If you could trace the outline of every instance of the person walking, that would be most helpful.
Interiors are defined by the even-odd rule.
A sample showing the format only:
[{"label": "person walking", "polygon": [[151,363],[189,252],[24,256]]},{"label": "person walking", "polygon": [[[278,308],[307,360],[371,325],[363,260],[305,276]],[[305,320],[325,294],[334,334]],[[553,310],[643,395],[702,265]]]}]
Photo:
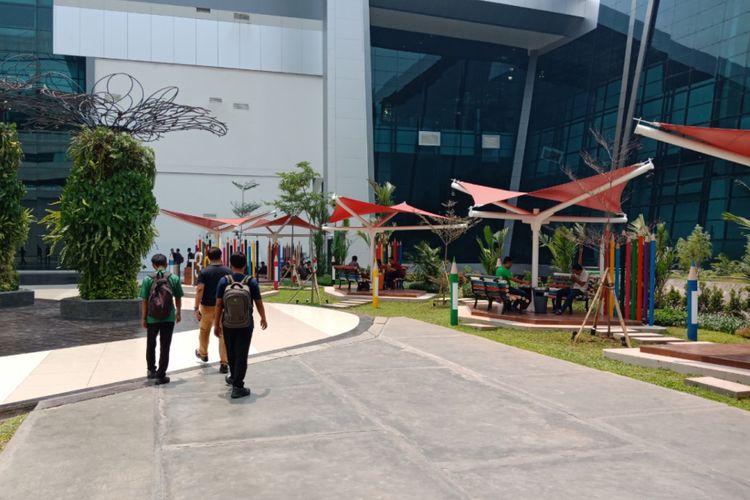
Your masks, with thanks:
[{"label": "person walking", "polygon": [[176,268],[176,273],[178,277],[181,277],[182,265],[184,261],[184,258],[180,251],[179,247],[175,252],[174,255],[174,261]]},{"label": "person walking", "polygon": [[[168,259],[164,254],[155,254],[151,260],[155,272],[145,277],[142,283],[139,296],[142,300],[142,325],[147,331],[147,347],[146,351],[147,373],[147,379],[155,379],[155,385],[169,384],[170,379],[166,374],[168,368],[170,347],[175,324],[181,322],[181,300],[183,293],[179,277],[167,271]],[[160,348],[159,363],[157,369],[155,356],[157,336],[159,338]]]},{"label": "person walking", "polygon": [[253,312],[253,302],[260,316],[260,326],[264,331],[267,327],[266,316],[257,280],[245,274],[246,270],[246,256],[240,252],[230,255],[231,274],[220,279],[216,294],[216,310],[214,330],[215,335],[219,336],[223,334],[228,352],[230,375],[225,378],[226,383],[232,386],[231,398],[235,399],[250,395],[251,391],[243,385],[247,369],[247,359],[254,329]]},{"label": "person walking", "polygon": [[[215,310],[218,284],[221,279],[232,272],[222,264],[222,249],[213,246],[207,253],[209,260],[209,265],[202,270],[198,276],[196,289],[195,304],[194,308],[196,320],[200,322],[199,341],[199,347],[195,351],[195,356],[203,362],[208,362],[208,347],[211,329],[215,319]],[[218,334],[219,340],[220,366],[219,372],[228,374],[228,363],[227,352],[224,339]]]}]

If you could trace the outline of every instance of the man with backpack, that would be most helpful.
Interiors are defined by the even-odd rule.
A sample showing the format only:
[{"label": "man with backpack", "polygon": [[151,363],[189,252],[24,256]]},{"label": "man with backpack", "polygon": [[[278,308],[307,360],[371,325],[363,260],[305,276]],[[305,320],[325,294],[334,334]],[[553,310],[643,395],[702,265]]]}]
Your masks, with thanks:
[{"label": "man with backpack", "polygon": [[267,321],[259,287],[257,280],[245,274],[247,260],[245,255],[241,253],[235,253],[230,256],[230,265],[232,273],[222,278],[219,282],[216,294],[216,303],[214,333],[219,337],[223,334],[227,350],[230,373],[225,379],[226,383],[232,386],[231,398],[235,399],[250,395],[250,390],[243,385],[247,369],[247,360],[254,327],[253,316],[253,302],[258,310],[261,319],[260,326],[264,331],[267,327]]},{"label": "man with backpack", "polygon": [[[208,361],[208,348],[210,332],[215,320],[217,289],[220,280],[232,272],[222,264],[222,249],[213,246],[207,253],[209,260],[209,265],[198,274],[194,309],[196,319],[200,322],[199,347],[195,351],[195,356],[204,363]],[[228,362],[226,346],[223,338],[219,335],[220,373],[228,374]]]},{"label": "man with backpack", "polygon": [[[166,374],[169,362],[169,354],[173,331],[176,323],[181,321],[181,300],[183,293],[179,277],[166,271],[168,263],[167,257],[162,254],[155,254],[151,260],[155,272],[143,279],[139,296],[142,300],[142,324],[147,330],[147,346],[146,355],[148,379],[155,379],[155,385],[169,384],[170,378]],[[155,357],[157,335],[160,342],[160,349],[159,364],[157,369]]]}]

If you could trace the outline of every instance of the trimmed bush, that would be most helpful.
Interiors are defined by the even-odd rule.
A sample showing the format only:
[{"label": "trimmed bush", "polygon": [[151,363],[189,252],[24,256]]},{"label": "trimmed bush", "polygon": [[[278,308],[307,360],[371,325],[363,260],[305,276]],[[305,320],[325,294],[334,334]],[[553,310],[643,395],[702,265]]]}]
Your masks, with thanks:
[{"label": "trimmed bush", "polygon": [[28,234],[29,226],[32,219],[30,210],[23,207],[22,200],[26,192],[24,185],[17,177],[17,172],[23,155],[15,124],[0,123],[0,291],[8,291],[17,290],[19,282],[15,266],[15,256],[17,249],[25,244]]},{"label": "trimmed bush", "polygon": [[68,152],[74,164],[59,202],[60,211],[50,211],[43,221],[50,230],[48,241],[61,247],[60,258],[62,263],[81,272],[79,290],[82,299],[131,299],[137,296],[137,275],[141,267],[141,261],[151,247],[155,233],[154,220],[159,211],[153,192],[156,171],[153,151],[127,134],[100,127],[95,129],[83,129],[72,141]]}]

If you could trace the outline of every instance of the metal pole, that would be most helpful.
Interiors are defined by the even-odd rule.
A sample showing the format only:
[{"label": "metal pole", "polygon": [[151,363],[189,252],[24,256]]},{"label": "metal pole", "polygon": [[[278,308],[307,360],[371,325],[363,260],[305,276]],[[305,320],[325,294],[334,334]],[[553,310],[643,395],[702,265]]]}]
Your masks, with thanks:
[{"label": "metal pole", "polygon": [[531,303],[529,307],[532,312],[535,310],[535,289],[538,283],[539,271],[539,236],[541,228],[541,221],[536,220],[531,223],[532,237],[532,269],[531,292]]}]

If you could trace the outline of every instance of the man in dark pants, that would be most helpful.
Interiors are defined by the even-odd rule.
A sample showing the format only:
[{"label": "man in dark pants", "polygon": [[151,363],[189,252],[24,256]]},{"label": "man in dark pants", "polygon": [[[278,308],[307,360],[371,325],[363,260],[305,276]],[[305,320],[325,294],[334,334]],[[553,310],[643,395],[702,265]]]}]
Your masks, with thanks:
[{"label": "man in dark pants", "polygon": [[[156,272],[143,280],[139,296],[142,300],[142,326],[147,329],[147,350],[146,355],[148,379],[156,379],[154,384],[159,385],[169,383],[170,379],[166,374],[169,362],[169,354],[175,323],[181,322],[181,300],[183,293],[179,277],[169,273],[165,270],[169,262],[164,254],[157,254],[152,257],[152,264]],[[152,295],[152,287],[154,281],[166,276],[174,301],[168,305],[171,309],[165,318],[159,319],[152,317],[149,313],[149,301]],[[160,352],[158,370],[156,364],[155,355],[157,335],[160,342]]]},{"label": "man in dark pants", "polygon": [[[231,395],[233,399],[244,397],[250,395],[250,390],[243,385],[247,369],[247,360],[254,326],[252,316],[252,308],[253,302],[258,311],[261,319],[260,325],[264,331],[267,327],[266,316],[257,280],[245,275],[247,259],[243,253],[237,253],[230,255],[231,281],[227,275],[219,280],[216,295],[214,334],[218,337],[223,334],[227,350],[230,373],[224,380],[233,387]],[[246,288],[246,292],[249,296],[247,303],[249,310],[249,325],[241,328],[230,328],[223,325],[227,321],[224,301],[227,290],[231,282],[242,284]]]},{"label": "man in dark pants", "polygon": [[[562,288],[557,291],[554,306],[554,314],[561,315],[563,311],[570,309],[571,314],[572,312],[571,304],[574,298],[586,295],[589,275],[578,262],[572,265],[572,272],[571,276],[572,286]],[[561,308],[561,305],[564,297],[565,301]]]}]

